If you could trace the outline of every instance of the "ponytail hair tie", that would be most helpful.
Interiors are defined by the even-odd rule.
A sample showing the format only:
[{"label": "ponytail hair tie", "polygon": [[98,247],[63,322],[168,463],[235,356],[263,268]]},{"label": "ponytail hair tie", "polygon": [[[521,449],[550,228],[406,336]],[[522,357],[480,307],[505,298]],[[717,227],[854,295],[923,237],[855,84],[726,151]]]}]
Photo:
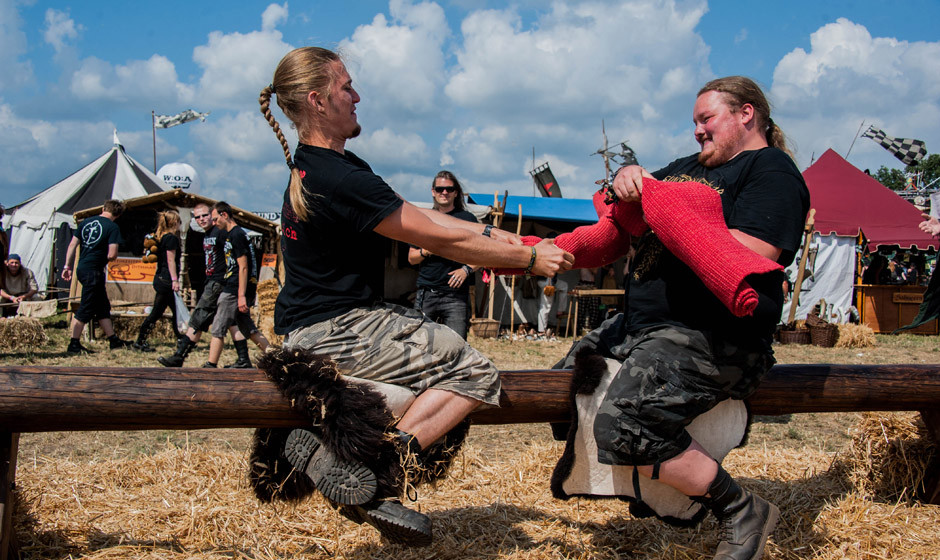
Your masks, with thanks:
[{"label": "ponytail hair tie", "polygon": [[772,118],[768,117],[768,128],[772,129],[775,125],[775,124]]},{"label": "ponytail hair tie", "polygon": [[268,87],[270,88],[271,92],[272,95],[276,94],[276,89],[272,82]]}]

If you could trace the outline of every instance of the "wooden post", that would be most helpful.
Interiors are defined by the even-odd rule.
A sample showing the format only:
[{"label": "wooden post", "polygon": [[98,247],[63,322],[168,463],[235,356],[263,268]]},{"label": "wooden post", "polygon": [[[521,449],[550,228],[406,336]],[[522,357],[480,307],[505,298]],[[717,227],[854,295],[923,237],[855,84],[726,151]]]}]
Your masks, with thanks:
[{"label": "wooden post", "polygon": [[[512,337],[514,332],[514,318],[515,310],[514,305],[515,283],[516,277],[514,274],[511,278],[510,289],[510,336],[509,340],[512,341]],[[521,233],[522,215],[522,204],[518,204],[518,218],[516,232],[517,237]]]},{"label": "wooden post", "polygon": [[19,433],[5,431],[0,433],[0,560],[18,557],[16,542],[13,531],[12,516],[14,508],[14,486],[17,454]]},{"label": "wooden post", "polygon": [[813,232],[815,209],[811,208],[808,214],[804,229],[804,241],[796,280],[793,291],[793,295],[790,302],[790,307],[788,319],[788,324],[794,321],[799,301],[799,296],[805,273],[806,263]]}]

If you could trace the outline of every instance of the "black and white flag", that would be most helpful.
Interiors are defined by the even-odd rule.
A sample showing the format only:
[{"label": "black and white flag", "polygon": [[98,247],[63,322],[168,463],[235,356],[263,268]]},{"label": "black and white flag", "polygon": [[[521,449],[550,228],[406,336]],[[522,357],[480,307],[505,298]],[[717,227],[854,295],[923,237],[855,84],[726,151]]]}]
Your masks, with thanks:
[{"label": "black and white flag", "polygon": [[154,127],[159,128],[167,128],[178,125],[198,119],[205,121],[210,112],[200,113],[190,109],[175,115],[154,115]]},{"label": "black and white flag", "polygon": [[862,135],[862,137],[873,139],[886,149],[893,154],[906,165],[912,165],[920,160],[928,153],[924,141],[913,139],[902,139],[889,136],[883,131],[871,125]]}]

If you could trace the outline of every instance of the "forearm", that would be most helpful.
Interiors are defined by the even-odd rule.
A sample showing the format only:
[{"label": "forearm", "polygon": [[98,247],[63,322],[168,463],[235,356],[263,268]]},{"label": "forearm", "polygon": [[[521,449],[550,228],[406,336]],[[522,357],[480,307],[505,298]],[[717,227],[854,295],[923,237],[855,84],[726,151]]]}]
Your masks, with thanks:
[{"label": "forearm", "polygon": [[471,222],[457,218],[439,211],[432,209],[421,208],[415,207],[429,218],[433,222],[439,225],[450,228],[458,228],[465,229],[478,234],[481,234],[486,225],[476,222]]},{"label": "forearm", "polygon": [[172,282],[178,281],[177,271],[176,264],[175,251],[171,250],[167,250],[167,260],[168,272]]},{"label": "forearm", "polygon": [[424,250],[420,248],[410,247],[409,248],[408,260],[411,265],[417,265],[421,263],[427,257],[423,254]]}]

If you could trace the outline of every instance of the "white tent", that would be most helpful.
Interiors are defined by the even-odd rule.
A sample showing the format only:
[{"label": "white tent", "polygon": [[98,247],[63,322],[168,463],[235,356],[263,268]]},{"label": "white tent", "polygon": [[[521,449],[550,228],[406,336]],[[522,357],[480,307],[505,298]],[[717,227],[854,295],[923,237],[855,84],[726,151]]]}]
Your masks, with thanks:
[{"label": "white tent", "polygon": [[11,238],[10,252],[21,255],[23,265],[31,269],[35,274],[37,282],[43,288],[49,284],[56,232],[63,223],[76,228],[73,218],[73,212],[100,205],[107,199],[125,199],[159,192],[169,189],[162,181],[126,153],[115,132],[112,149],[63,180],[8,210],[5,226]]}]

